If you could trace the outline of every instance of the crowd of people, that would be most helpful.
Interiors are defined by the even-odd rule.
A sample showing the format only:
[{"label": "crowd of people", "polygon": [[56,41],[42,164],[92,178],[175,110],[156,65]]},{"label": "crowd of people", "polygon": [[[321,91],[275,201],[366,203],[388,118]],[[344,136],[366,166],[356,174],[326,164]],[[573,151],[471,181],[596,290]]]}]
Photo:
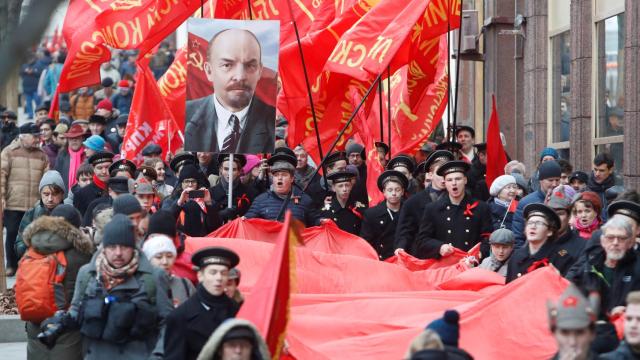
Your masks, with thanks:
[{"label": "crowd of people", "polygon": [[[287,120],[278,119],[276,148],[272,154],[252,155],[178,151],[164,154],[160,145],[149,143],[142,151],[140,165],[119,155],[131,105],[133,56],[127,56],[118,69],[107,62],[99,89],[79,89],[59,105],[59,120],[48,119],[48,107],[38,104],[40,84],[59,71],[61,53],[53,64],[46,64],[44,52],[22,69],[25,108],[30,120],[18,127],[15,111],[2,111],[0,190],[4,212],[6,275],[16,276],[16,295],[21,316],[26,322],[28,358],[100,359],[113,357],[183,359],[265,359],[269,357],[264,341],[250,322],[233,319],[242,303],[237,253],[217,246],[199,250],[190,258],[197,271],[197,282],[174,275],[173,264],[184,250],[186,237],[201,237],[240,217],[283,221],[286,210],[308,227],[334,222],[341,230],[362,237],[375,249],[381,262],[402,251],[421,259],[439,259],[479,247],[479,255],[463,260],[468,267],[478,267],[504,275],[506,284],[542,267],[551,266],[572,283],[556,308],[550,310],[551,330],[559,341],[559,359],[587,359],[611,352],[640,358],[640,339],[637,332],[640,279],[637,238],[640,234],[640,195],[635,189],[623,189],[613,158],[606,152],[595,155],[591,169],[575,169],[552,148],[542,149],[536,169],[528,169],[518,160],[508,162],[501,177],[486,183],[487,144],[475,142],[474,128],[458,126],[452,140],[436,144],[427,141],[418,153],[390,156],[388,143],[376,142],[377,158],[386,169],[377,179],[377,189],[367,188],[368,172],[364,146],[350,138],[344,151],[328,153],[319,173],[303,146],[286,144]],[[449,358],[471,358],[457,346],[457,312],[448,312],[413,343],[407,359],[438,358],[430,352],[448,353]],[[611,319],[624,315],[626,340],[619,344]],[[381,191],[384,201],[370,205],[370,191]],[[608,353],[604,358],[621,358]]]}]

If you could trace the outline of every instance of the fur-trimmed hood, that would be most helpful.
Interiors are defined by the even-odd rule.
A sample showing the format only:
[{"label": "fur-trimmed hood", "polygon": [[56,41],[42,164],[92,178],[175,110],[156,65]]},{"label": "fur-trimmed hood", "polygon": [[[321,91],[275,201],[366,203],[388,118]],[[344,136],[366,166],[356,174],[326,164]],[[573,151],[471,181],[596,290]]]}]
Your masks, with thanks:
[{"label": "fur-trimmed hood", "polygon": [[242,319],[232,318],[226,320],[215,330],[206,343],[198,356],[197,360],[204,360],[219,359],[217,353],[221,348],[221,343],[224,336],[232,329],[238,326],[246,326],[253,332],[256,339],[256,348],[253,349],[251,356],[251,360],[267,360],[272,359],[265,341],[259,333],[255,326],[249,321]]},{"label": "fur-trimmed hood", "polygon": [[39,253],[46,255],[59,251],[74,248],[83,253],[92,254],[95,248],[89,236],[60,217],[45,216],[41,216],[28,225],[23,233],[23,240],[28,247],[32,247]]}]

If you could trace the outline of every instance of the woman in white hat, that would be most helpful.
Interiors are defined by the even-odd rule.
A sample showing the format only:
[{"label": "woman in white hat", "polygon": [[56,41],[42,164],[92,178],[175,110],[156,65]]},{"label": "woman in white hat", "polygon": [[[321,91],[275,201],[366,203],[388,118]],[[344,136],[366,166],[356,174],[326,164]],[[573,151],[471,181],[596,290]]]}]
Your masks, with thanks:
[{"label": "woman in white hat", "polygon": [[[516,199],[518,188],[515,178],[511,175],[501,175],[493,181],[490,187],[490,194],[492,198],[488,202],[491,210],[492,218],[492,222],[494,230],[501,228],[505,228],[511,230],[513,214],[517,205],[517,199]],[[509,211],[509,209],[513,209],[513,211]]]},{"label": "woman in white hat", "polygon": [[189,298],[195,291],[194,285],[187,279],[173,275],[171,271],[176,260],[177,252],[173,240],[166,235],[162,234],[155,234],[146,239],[143,245],[142,250],[153,266],[163,269],[169,277],[170,292],[170,296],[173,301],[174,307],[176,307]]}]

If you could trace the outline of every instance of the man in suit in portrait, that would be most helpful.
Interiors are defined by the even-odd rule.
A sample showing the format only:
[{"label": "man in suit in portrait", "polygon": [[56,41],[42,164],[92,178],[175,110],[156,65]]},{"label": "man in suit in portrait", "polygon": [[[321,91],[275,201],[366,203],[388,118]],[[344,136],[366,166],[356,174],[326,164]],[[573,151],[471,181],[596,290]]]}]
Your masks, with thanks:
[{"label": "man in suit in portrait", "polygon": [[207,51],[207,60],[203,66],[208,80],[212,82],[214,94],[199,99],[187,101],[186,108],[185,150],[226,153],[268,153],[274,151],[275,133],[275,108],[266,104],[255,96],[255,90],[263,69],[261,57],[262,49],[257,37],[251,31],[238,29],[229,29],[219,32],[210,40]]}]

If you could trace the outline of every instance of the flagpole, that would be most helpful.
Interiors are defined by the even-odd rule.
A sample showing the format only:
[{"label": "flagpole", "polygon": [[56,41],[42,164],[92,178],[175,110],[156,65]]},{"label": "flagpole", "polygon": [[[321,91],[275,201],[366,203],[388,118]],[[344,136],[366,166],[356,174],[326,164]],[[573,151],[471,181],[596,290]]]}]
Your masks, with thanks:
[{"label": "flagpole", "polygon": [[391,157],[391,145],[392,140],[391,125],[391,119],[392,115],[391,108],[391,78],[390,65],[388,65],[387,68],[387,104],[388,110],[387,108],[388,122],[388,140],[389,156],[389,160]]},{"label": "flagpole", "polygon": [[515,198],[511,200],[508,207],[507,206],[507,211],[505,212],[505,216],[504,216],[500,225],[500,228],[504,228],[504,223],[509,213],[509,211],[511,208],[511,206]]},{"label": "flagpole", "polygon": [[[309,103],[314,125],[319,156],[322,160],[324,157],[317,120],[311,89],[309,78],[306,68],[306,64],[298,30],[297,23],[293,15],[291,0],[287,0],[287,2],[290,14],[290,17],[295,33],[303,71],[307,93],[309,98]],[[324,161],[322,161],[320,165],[318,165],[317,169],[323,168],[323,176],[325,183],[327,183],[326,176],[326,171],[324,168]],[[329,151],[327,154],[331,152]]]},{"label": "flagpole", "polygon": [[451,84],[450,77],[451,73],[450,54],[450,30],[450,18],[451,0],[448,0],[447,3],[447,57],[447,93],[448,97],[447,102],[447,124],[448,132],[447,137],[452,140],[455,138],[455,133],[452,137],[452,135],[455,131],[453,127],[451,116]]},{"label": "flagpole", "polygon": [[251,0],[247,0],[248,8],[249,19],[252,20],[253,20],[251,5]]},{"label": "flagpole", "polygon": [[233,203],[232,198],[233,200],[233,181],[232,177],[233,171],[233,154],[232,152],[229,156],[228,161],[228,190],[229,188],[228,197],[228,208],[231,209],[233,204],[231,203]]},{"label": "flagpole", "polygon": [[380,131],[380,141],[384,143],[384,138],[383,111],[383,90],[382,81],[381,77],[379,82],[378,80],[379,107],[379,111]]},{"label": "flagpole", "polygon": [[[346,122],[327,152],[327,154],[331,153],[346,130],[348,128],[360,109],[382,76],[381,72],[377,77],[371,84],[365,93],[361,101],[356,107],[350,117]],[[311,178],[315,177],[321,167],[323,167],[326,161],[326,157],[322,157],[320,165],[319,163],[318,166],[311,177]],[[311,182],[309,182],[302,191],[305,192]]]},{"label": "flagpole", "polygon": [[[457,126],[457,115],[459,91],[459,77],[460,79],[459,73],[460,59],[461,37],[461,33],[463,17],[461,12],[459,17],[460,21],[458,31],[458,37],[456,53],[456,70],[455,93],[453,119],[453,127],[456,128]],[[461,2],[461,9],[462,7],[463,0]],[[449,18],[451,15],[449,12]]]}]

